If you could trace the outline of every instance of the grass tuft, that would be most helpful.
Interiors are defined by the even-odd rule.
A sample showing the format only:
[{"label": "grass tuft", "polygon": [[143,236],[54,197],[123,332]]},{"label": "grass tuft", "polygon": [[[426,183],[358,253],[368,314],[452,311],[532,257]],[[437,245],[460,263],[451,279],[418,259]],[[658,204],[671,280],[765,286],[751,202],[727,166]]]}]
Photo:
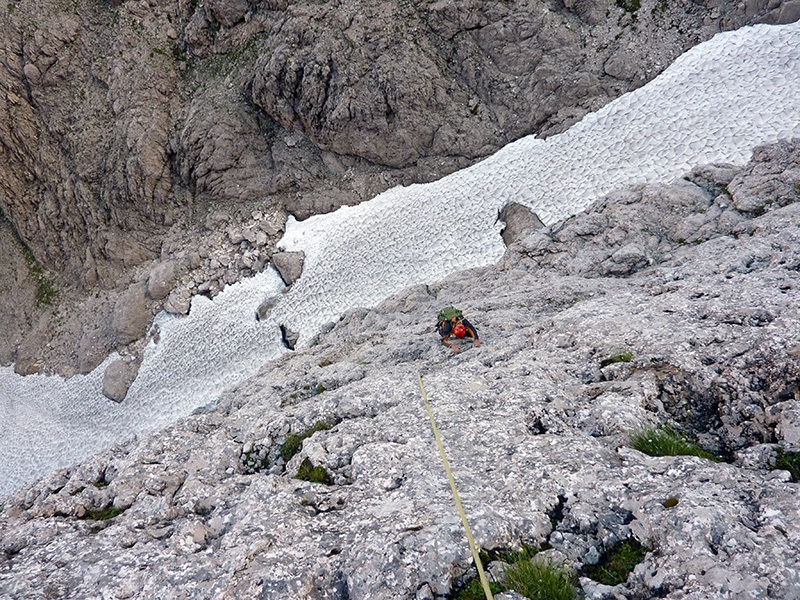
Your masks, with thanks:
[{"label": "grass tuft", "polygon": [[687,455],[699,457],[717,462],[722,460],[705,450],[695,443],[689,441],[668,427],[664,426],[658,428],[646,427],[634,432],[630,436],[629,443],[632,448],[651,456],[670,456]]},{"label": "grass tuft", "polygon": [[[485,600],[485,593],[479,578],[476,577],[468,581],[464,587],[454,596],[454,600]],[[501,593],[504,589],[501,585],[495,582],[489,582],[490,589],[493,595]]]},{"label": "grass tuft", "polygon": [[601,361],[600,366],[602,368],[614,363],[631,362],[633,358],[633,354],[631,350],[626,349],[618,352],[611,356]]},{"label": "grass tuft", "polygon": [[568,568],[545,561],[536,561],[524,560],[514,564],[506,570],[503,579],[504,586],[532,600],[573,600],[576,596],[576,576]]},{"label": "grass tuft", "polygon": [[522,561],[531,559],[541,550],[528,544],[523,544],[519,550],[505,550],[505,549],[486,551],[481,551],[480,556],[482,561],[487,564],[494,561],[501,561],[509,564],[513,564]]},{"label": "grass tuft", "polygon": [[327,485],[331,485],[332,482],[330,476],[326,470],[321,466],[314,467],[309,458],[307,456],[301,464],[295,477],[297,479]]},{"label": "grass tuft", "polygon": [[791,474],[791,478],[794,483],[800,481],[800,452],[785,452],[782,448],[778,448],[775,464],[772,470],[787,470]]},{"label": "grass tuft", "polygon": [[[533,558],[542,550],[550,548],[549,543],[537,548],[524,543],[519,550],[493,550],[480,552],[482,561],[488,564],[494,561],[500,561],[508,565],[499,582],[489,582],[492,594],[512,590],[525,597],[534,600],[573,600],[577,595],[577,575],[567,567],[548,560],[537,560]],[[466,582],[453,596],[454,600],[483,600],[485,596],[479,577],[474,577]]]},{"label": "grass tuft", "polygon": [[631,537],[614,545],[603,557],[597,565],[589,565],[584,568],[584,574],[594,580],[606,585],[615,585],[626,582],[629,574],[637,564],[641,562],[650,550]]},{"label": "grass tuft", "polygon": [[111,519],[124,512],[124,509],[117,508],[112,505],[104,509],[98,510],[88,510],[86,514],[83,518],[88,520],[103,521]]},{"label": "grass tuft", "polygon": [[280,447],[280,454],[283,460],[287,462],[300,451],[304,440],[310,437],[317,432],[331,429],[334,426],[325,421],[319,421],[308,429],[298,434],[289,434],[286,439],[285,443]]}]

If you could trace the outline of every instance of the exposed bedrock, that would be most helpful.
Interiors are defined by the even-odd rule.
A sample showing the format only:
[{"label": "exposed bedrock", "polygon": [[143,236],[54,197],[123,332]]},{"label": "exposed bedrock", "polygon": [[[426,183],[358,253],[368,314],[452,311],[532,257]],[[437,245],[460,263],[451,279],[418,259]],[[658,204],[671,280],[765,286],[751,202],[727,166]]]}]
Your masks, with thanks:
[{"label": "exposed bedrock", "polygon": [[[498,265],[455,274],[435,284],[412,286],[373,309],[351,309],[304,348],[265,365],[260,373],[223,397],[217,407],[181,420],[164,430],[112,448],[76,467],[60,470],[5,499],[0,518],[0,587],[15,598],[111,596],[147,598],[181,592],[196,598],[447,599],[475,572],[416,381],[421,373],[476,542],[485,551],[537,547],[583,574],[621,540],[632,540],[650,549],[622,584],[604,588],[585,576],[580,585],[595,598],[797,598],[800,591],[798,483],[788,470],[774,469],[779,453],[800,452],[800,180],[799,140],[757,149],[745,168],[722,165],[695,170],[680,183],[620,190],[560,224],[521,232]],[[720,463],[692,456],[653,457],[630,448],[629,433],[644,424],[670,426],[726,460]],[[438,308],[456,304],[478,329],[484,344],[453,354],[432,329]],[[731,201],[734,194],[762,198],[742,211]],[[324,483],[293,478],[310,464]],[[765,189],[786,190],[792,194],[758,194]]]},{"label": "exposed bedrock", "polygon": [[779,20],[781,13],[763,6],[746,7],[722,3],[689,9],[678,3],[592,1],[560,4],[535,0],[513,3],[460,0],[442,2],[370,3],[354,0],[337,4],[290,4],[278,28],[269,35],[255,65],[252,86],[252,99],[283,126],[303,133],[318,146],[339,154],[358,156],[384,166],[405,167],[427,161],[479,158],[533,131],[543,136],[562,131],[589,111],[653,78],[689,46],[721,29],[735,28],[750,20]]},{"label": "exposed bedrock", "polygon": [[[365,200],[394,185],[430,181],[472,163],[522,135],[556,133],[621,94],[652,79],[686,49],[722,31],[757,22],[788,22],[798,19],[797,0],[692,3],[646,0],[640,3],[533,1],[501,3],[478,0],[320,3],[308,1],[108,2],[18,1],[0,7],[0,209],[57,293],[46,304],[28,303],[2,333],[2,364],[18,359],[21,342],[53,307],[81,330],[108,319],[119,292],[148,279],[157,262],[186,257],[186,269],[163,298],[148,297],[152,310],[187,311],[193,294],[215,295],[221,288],[265,267],[288,214],[301,218]],[[65,351],[53,349],[32,364],[32,370],[75,372],[94,362],[68,359]],[[59,332],[41,325],[44,339],[54,340]]]}]

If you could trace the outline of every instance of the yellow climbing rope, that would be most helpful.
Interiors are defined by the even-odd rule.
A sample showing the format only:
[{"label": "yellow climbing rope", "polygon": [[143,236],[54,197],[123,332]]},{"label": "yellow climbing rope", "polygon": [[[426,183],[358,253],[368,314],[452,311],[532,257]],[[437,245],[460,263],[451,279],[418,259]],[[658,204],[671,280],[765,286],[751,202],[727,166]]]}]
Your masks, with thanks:
[{"label": "yellow climbing rope", "polygon": [[454,499],[462,521],[473,557],[485,595],[487,600],[493,600],[493,596],[481,562],[480,557],[467,521],[466,515],[462,506],[443,446],[434,418],[430,404],[423,384],[421,375],[418,375],[419,383],[422,395],[431,423],[432,428],[450,485]]}]

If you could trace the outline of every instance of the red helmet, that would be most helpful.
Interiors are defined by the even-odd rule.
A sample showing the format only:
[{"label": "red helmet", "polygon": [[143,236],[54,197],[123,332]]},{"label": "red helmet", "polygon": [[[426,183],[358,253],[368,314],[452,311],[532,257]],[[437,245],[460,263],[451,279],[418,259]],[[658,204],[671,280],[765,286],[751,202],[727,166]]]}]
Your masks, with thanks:
[{"label": "red helmet", "polygon": [[454,334],[456,338],[462,338],[464,337],[466,333],[466,329],[464,325],[460,323],[459,323],[454,326],[453,331]]}]

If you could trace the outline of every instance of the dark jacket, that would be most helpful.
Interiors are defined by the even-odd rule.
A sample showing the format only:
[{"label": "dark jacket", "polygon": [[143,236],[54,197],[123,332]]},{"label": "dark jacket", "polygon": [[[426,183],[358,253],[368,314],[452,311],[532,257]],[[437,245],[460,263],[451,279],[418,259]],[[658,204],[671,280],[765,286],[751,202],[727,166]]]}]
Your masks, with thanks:
[{"label": "dark jacket", "polygon": [[470,337],[476,341],[479,339],[477,331],[471,323],[465,317],[458,317],[450,321],[440,322],[437,326],[437,330],[441,337],[444,344],[450,345],[449,337],[452,335],[453,328],[457,323],[461,323],[465,327],[466,331],[465,337]]}]

